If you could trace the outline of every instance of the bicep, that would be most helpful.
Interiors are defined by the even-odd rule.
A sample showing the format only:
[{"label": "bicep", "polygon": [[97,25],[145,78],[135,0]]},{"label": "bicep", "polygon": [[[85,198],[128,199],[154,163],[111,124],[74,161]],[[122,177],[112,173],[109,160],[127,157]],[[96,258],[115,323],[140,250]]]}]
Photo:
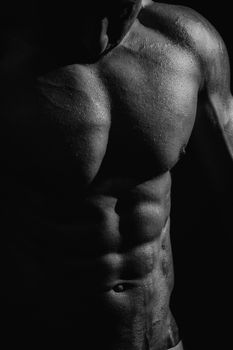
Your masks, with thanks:
[{"label": "bicep", "polygon": [[229,59],[226,47],[223,41],[219,35],[215,35],[210,46],[211,48],[206,55],[204,59],[204,83],[202,89],[202,95],[204,95],[202,102],[204,105],[205,113],[214,123],[219,130],[228,149],[231,157],[233,161],[233,99],[230,88],[230,80],[231,76]]}]

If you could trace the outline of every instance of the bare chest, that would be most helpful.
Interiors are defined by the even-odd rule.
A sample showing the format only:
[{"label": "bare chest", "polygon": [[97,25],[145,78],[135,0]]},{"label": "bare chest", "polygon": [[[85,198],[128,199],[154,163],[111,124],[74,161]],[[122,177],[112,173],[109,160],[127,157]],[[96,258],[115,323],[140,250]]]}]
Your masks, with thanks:
[{"label": "bare chest", "polygon": [[59,69],[39,77],[31,84],[17,82],[15,90],[11,97],[12,101],[7,105],[7,115],[6,119],[9,149],[13,162],[19,161],[21,167],[27,167],[32,165],[42,173],[60,176],[74,177],[78,183],[89,184],[100,171],[116,176],[154,176],[171,168],[177,161],[190,136],[195,117],[198,85],[191,67],[192,63],[185,55],[171,59],[162,54],[155,59],[141,57],[124,48],[120,48],[108,55],[96,65],[87,66],[75,65]]},{"label": "bare chest", "polygon": [[198,66],[191,56],[175,48],[169,54],[157,49],[153,57],[150,47],[143,48],[137,47],[137,54],[127,46],[119,49],[119,57],[113,54],[108,63],[100,68],[102,82],[107,89],[111,103],[111,125],[106,159],[108,160],[111,167],[116,172],[119,165],[116,161],[120,157],[125,169],[131,170],[132,174],[143,172],[153,176],[172,168],[178,160],[180,155],[184,150],[192,131],[196,115],[199,81]]}]

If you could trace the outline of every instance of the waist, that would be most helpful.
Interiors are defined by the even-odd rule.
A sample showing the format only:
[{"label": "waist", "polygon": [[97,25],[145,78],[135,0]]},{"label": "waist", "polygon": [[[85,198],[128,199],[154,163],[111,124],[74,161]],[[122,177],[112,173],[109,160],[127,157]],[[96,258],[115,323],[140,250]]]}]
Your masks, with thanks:
[{"label": "waist", "polygon": [[[148,327],[153,330],[152,343],[161,342],[168,332],[168,303],[173,284],[172,260],[169,237],[169,220],[149,211],[144,207],[144,215],[128,206],[129,211],[125,213],[115,211],[116,199],[104,197],[104,202],[99,198],[92,209],[92,213],[85,208],[81,208],[75,219],[69,220],[62,224],[62,218],[55,220],[49,219],[35,214],[34,210],[29,211],[22,205],[15,216],[11,211],[8,216],[11,234],[7,237],[10,249],[8,259],[11,266],[8,272],[10,283],[5,284],[10,291],[11,303],[27,304],[30,311],[36,309],[35,304],[39,307],[40,318],[54,327],[66,324],[70,327],[79,327],[81,335],[90,330],[90,323],[95,324],[96,334],[101,335],[100,344],[104,338],[103,329],[107,329],[111,340],[123,342],[125,334],[132,334],[135,339],[134,345],[131,335],[127,341],[127,348],[135,348],[136,343],[141,343],[145,340],[144,331]],[[110,342],[105,349],[111,349]],[[135,228],[139,230],[134,236]],[[139,333],[135,329],[142,329]],[[150,225],[145,225],[148,220]],[[140,215],[142,220],[139,224]]]}]

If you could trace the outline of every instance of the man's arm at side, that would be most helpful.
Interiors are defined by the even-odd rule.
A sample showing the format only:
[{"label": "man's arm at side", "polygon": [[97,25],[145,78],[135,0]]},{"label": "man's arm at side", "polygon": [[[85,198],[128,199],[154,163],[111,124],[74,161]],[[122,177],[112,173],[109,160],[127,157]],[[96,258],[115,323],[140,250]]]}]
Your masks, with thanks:
[{"label": "man's arm at side", "polygon": [[205,40],[200,47],[201,47],[200,53],[201,63],[203,71],[203,82],[200,94],[202,97],[200,103],[204,104],[201,109],[204,107],[205,115],[211,119],[221,132],[232,159],[233,161],[233,99],[230,87],[230,76],[231,76],[229,59],[226,47],[220,35],[210,25],[208,31],[203,36],[201,40]]}]

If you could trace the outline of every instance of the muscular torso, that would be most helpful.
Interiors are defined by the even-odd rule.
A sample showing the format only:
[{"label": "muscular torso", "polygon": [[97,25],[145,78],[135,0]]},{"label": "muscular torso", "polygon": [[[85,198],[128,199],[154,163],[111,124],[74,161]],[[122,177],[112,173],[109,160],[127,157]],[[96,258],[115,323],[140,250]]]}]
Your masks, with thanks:
[{"label": "muscular torso", "polygon": [[145,349],[162,350],[175,345],[178,339],[175,325],[169,309],[169,301],[173,283],[172,259],[169,236],[170,190],[171,184],[170,169],[176,164],[188,141],[194,123],[198,90],[200,83],[200,71],[196,58],[185,45],[178,45],[161,31],[146,25],[143,18],[136,22],[122,43],[100,59],[97,63],[69,65],[33,76],[25,66],[11,67],[10,74],[4,66],[2,73],[5,88],[4,111],[2,121],[2,139],[6,145],[2,155],[4,167],[2,186],[4,202],[3,217],[7,238],[11,276],[8,293],[12,303],[27,305],[28,312],[27,317],[37,323],[41,320],[50,327],[72,327],[77,329],[79,339],[85,340],[87,349],[98,342],[102,349],[131,350]]}]

